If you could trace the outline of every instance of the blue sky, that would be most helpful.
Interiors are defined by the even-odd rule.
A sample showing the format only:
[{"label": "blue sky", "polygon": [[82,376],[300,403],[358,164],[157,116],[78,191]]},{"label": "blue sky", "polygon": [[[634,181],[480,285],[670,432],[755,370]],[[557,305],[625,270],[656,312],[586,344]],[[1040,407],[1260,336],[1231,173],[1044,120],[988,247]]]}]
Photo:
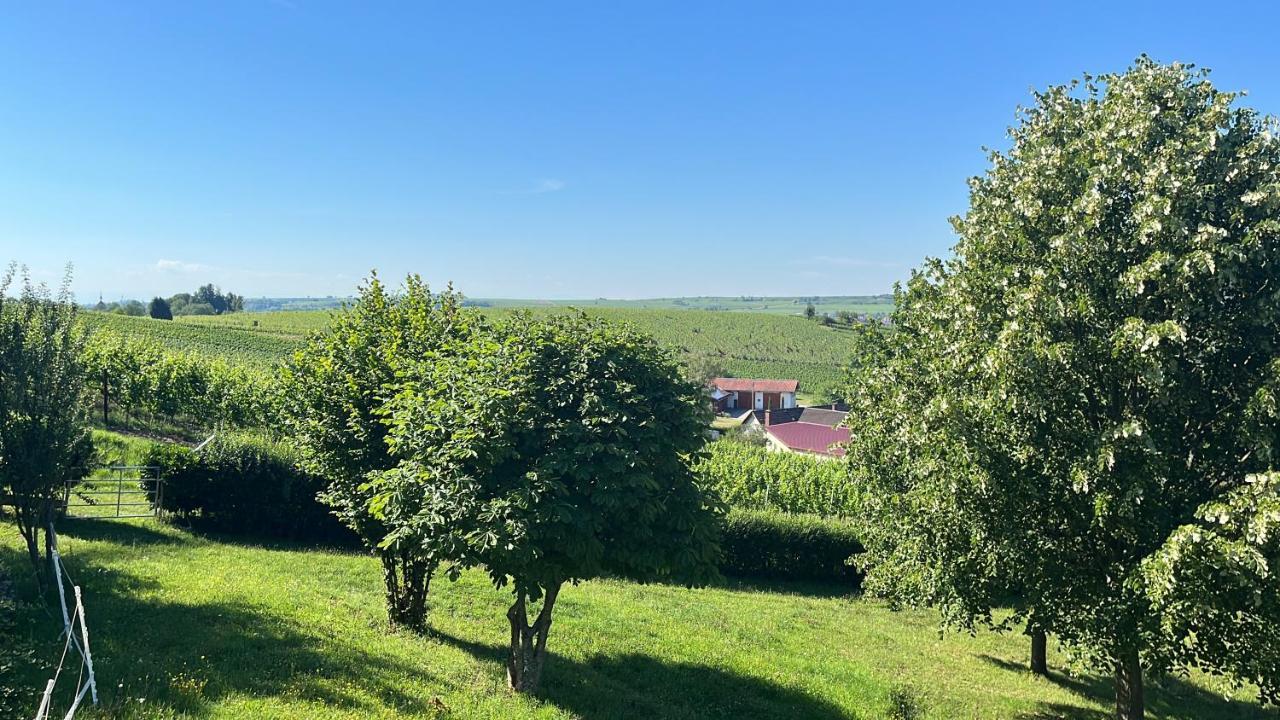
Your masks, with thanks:
[{"label": "blue sky", "polygon": [[452,280],[471,296],[570,298],[608,296],[856,294],[886,292],[926,255],[945,255],[953,241],[946,217],[964,210],[967,178],[986,167],[982,146],[1000,147],[1018,104],[1028,102],[1030,90],[1090,72],[1121,70],[1139,53],[1211,67],[1219,87],[1250,90],[1249,105],[1280,113],[1280,52],[1274,39],[1280,11],[1275,3],[1245,5],[1074,3],[1052,10],[1027,1],[1001,6],[829,3],[333,3],[302,0],[218,2],[49,2],[9,4],[0,27],[0,258],[28,263],[39,278],[53,278],[71,260],[80,300],[169,294],[209,280],[246,295],[346,295],[372,267],[387,277],[417,271],[434,284]]}]

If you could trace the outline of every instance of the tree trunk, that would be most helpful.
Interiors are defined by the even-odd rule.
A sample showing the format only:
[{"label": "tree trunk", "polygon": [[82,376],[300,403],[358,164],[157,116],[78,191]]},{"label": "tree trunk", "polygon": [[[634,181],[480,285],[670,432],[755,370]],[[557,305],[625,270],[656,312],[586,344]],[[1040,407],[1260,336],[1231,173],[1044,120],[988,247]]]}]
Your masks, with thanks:
[{"label": "tree trunk", "polygon": [[380,557],[383,565],[385,592],[389,624],[392,629],[402,628],[420,632],[426,628],[426,600],[434,568],[425,562],[402,555],[385,554]]},{"label": "tree trunk", "polygon": [[551,623],[552,613],[561,583],[554,583],[546,589],[541,610],[532,625],[528,622],[526,603],[526,593],[517,590],[516,599],[508,612],[510,627],[510,646],[507,666],[509,687],[517,692],[532,694],[538,690],[546,654],[546,643]]},{"label": "tree trunk", "polygon": [[1115,662],[1116,696],[1116,720],[1142,720],[1144,716],[1144,699],[1142,669],[1137,651],[1133,650],[1122,654]]},{"label": "tree trunk", "polygon": [[1031,629],[1029,632],[1031,639],[1030,668],[1033,673],[1043,676],[1048,676],[1047,657],[1047,637],[1045,631],[1038,629]]},{"label": "tree trunk", "polygon": [[[40,550],[41,529],[40,518],[42,514],[38,508],[25,504],[31,501],[26,497],[21,503],[15,505],[14,509],[19,531],[25,542],[34,577],[39,591],[43,593],[46,584],[45,580],[49,576],[48,569],[42,561]],[[46,537],[46,542],[51,541]]]},{"label": "tree trunk", "polygon": [[22,528],[21,533],[26,543],[30,562],[33,570],[38,575],[42,575],[43,567],[41,560],[39,548],[39,531],[34,527],[29,528]]}]

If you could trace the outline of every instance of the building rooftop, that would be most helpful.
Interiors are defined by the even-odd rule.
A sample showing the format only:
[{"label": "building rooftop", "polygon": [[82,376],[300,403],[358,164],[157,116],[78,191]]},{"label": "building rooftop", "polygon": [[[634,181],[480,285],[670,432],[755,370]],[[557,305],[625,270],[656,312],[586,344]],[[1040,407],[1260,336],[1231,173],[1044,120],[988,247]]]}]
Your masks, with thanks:
[{"label": "building rooftop", "polygon": [[778,425],[771,425],[765,428],[765,431],[791,450],[841,457],[846,453],[842,447],[832,447],[849,440],[851,431],[847,428],[834,428],[821,424],[802,422],[789,422]]},{"label": "building rooftop", "polygon": [[775,379],[729,378],[716,378],[711,381],[712,386],[724,391],[751,392],[797,392],[799,380]]},{"label": "building rooftop", "polygon": [[[818,424],[830,427],[834,427],[842,423],[848,415],[847,406],[841,405],[836,406],[800,407],[784,409],[776,408],[770,410],[770,425],[798,422]],[[754,410],[754,414],[757,421],[763,424],[765,420],[765,410]]]}]

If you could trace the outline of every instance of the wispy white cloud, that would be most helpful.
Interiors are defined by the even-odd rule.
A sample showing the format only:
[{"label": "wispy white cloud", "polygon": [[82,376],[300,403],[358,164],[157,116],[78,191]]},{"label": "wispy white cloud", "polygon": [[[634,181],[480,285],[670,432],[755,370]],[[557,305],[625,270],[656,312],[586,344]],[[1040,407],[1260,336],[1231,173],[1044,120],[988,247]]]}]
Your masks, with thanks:
[{"label": "wispy white cloud", "polygon": [[534,191],[537,194],[553,192],[557,192],[564,189],[568,184],[559,179],[545,178],[539,180]]},{"label": "wispy white cloud", "polygon": [[159,259],[154,266],[154,270],[164,273],[192,273],[201,272],[212,269],[205,265],[178,260],[166,259]]},{"label": "wispy white cloud", "polygon": [[172,275],[189,275],[202,274],[213,280],[226,282],[249,279],[303,279],[321,277],[312,273],[275,269],[253,269],[213,265],[169,259],[161,259],[146,267],[144,273],[134,273],[138,275],[153,274]]},{"label": "wispy white cloud", "polygon": [[512,195],[537,195],[558,192],[566,188],[568,185],[565,181],[553,178],[542,178],[535,181],[531,186],[521,190],[511,191],[503,194]]}]

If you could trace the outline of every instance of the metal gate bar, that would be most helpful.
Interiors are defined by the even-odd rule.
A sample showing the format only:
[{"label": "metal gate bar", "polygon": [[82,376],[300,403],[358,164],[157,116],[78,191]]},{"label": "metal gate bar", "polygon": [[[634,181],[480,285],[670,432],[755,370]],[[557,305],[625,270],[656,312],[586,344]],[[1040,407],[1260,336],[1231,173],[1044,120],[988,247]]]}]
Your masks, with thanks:
[{"label": "metal gate bar", "polygon": [[[159,468],[154,466],[116,465],[100,468],[81,479],[68,482],[64,496],[63,515],[69,518],[144,518],[158,515],[163,505],[163,481],[159,476]],[[135,502],[140,496],[147,499],[141,502]],[[137,508],[148,508],[145,513]]]}]

